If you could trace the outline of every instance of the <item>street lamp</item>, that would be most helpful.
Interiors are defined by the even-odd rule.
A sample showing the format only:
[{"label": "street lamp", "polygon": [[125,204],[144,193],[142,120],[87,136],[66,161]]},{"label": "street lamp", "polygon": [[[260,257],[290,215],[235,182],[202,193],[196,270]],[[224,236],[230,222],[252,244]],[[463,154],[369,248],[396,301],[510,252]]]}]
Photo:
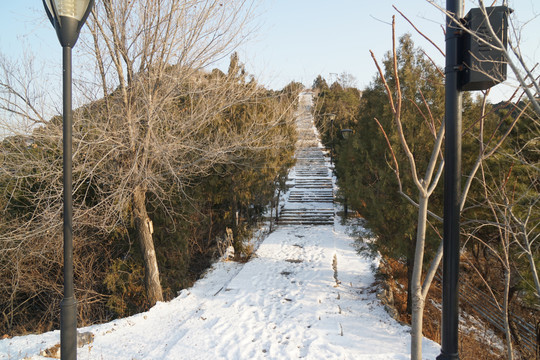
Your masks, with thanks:
[{"label": "street lamp", "polygon": [[334,121],[336,117],[336,115],[332,113],[326,113],[321,116],[325,116],[329,118],[331,123],[331,149],[330,154],[331,166],[333,166],[333,162],[334,144]]},{"label": "street lamp", "polygon": [[64,297],[60,305],[61,356],[61,360],[75,360],[77,356],[77,303],[74,295],[73,272],[73,253],[72,200],[72,75],[71,63],[72,55],[72,48],[78,39],[79,33],[87,18],[95,0],[42,0],[48,17],[56,31],[58,38],[63,49],[63,188],[63,223],[64,245]]},{"label": "street lamp", "polygon": [[[441,353],[436,360],[459,360],[459,270],[460,248],[460,220],[461,168],[462,148],[461,144],[462,128],[462,91],[486,90],[506,79],[506,57],[495,39],[500,37],[505,47],[507,40],[507,15],[513,11],[505,6],[489,7],[484,10],[474,8],[462,20],[463,0],[447,0],[446,32],[445,117],[445,129],[443,223],[443,266],[442,297]],[[492,37],[486,30],[487,26],[495,28],[496,38]],[[461,31],[462,26],[466,27],[467,31]],[[482,13],[487,11],[487,19]]]},{"label": "street lamp", "polygon": [[331,164],[333,167],[334,145],[334,121],[336,117],[336,115],[334,114],[329,114],[329,116],[331,123]]},{"label": "street lamp", "polygon": [[[353,130],[349,129],[342,129],[341,132],[343,139],[347,140],[353,132]],[[344,197],[344,218],[346,219],[348,215],[348,207],[347,198],[345,194]],[[343,174],[344,178],[345,176],[345,171]]]},{"label": "street lamp", "polygon": [[354,133],[353,132],[353,130],[349,129],[342,129],[341,132],[342,136],[346,141],[349,138],[350,134]]}]

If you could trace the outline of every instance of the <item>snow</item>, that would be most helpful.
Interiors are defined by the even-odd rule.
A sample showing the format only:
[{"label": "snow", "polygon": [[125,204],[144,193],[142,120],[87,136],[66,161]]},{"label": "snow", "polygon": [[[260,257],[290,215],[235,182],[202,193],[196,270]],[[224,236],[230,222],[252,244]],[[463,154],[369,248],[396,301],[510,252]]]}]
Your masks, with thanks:
[{"label": "snow", "polygon": [[[297,225],[279,226],[261,242],[253,259],[244,264],[227,261],[219,261],[191,288],[184,290],[172,301],[158,304],[147,312],[108,323],[79,329],[80,333],[90,331],[95,335],[93,343],[78,349],[78,359],[307,359],[410,359],[410,328],[400,324],[388,315],[374,294],[367,290],[374,280],[373,267],[379,260],[359,256],[354,240],[348,233],[349,229],[336,217],[333,225]],[[59,343],[59,331],[0,340],[0,359],[46,359],[38,353]],[[440,346],[427,339],[423,340],[424,359],[433,359],[440,353]],[[327,209],[330,204],[324,203],[319,206]],[[291,171],[291,181],[296,173]],[[305,94],[304,101],[311,101]]]}]

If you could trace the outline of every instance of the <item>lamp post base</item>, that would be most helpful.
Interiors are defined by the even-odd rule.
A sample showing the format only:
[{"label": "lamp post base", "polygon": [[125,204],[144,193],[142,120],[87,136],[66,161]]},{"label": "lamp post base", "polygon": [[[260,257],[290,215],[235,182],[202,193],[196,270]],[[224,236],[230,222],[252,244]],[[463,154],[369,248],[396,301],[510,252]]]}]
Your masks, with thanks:
[{"label": "lamp post base", "polygon": [[61,315],[60,313],[61,331],[61,360],[75,360],[77,357],[77,302],[74,297],[69,297],[62,300],[60,305]]},{"label": "lamp post base", "polygon": [[442,352],[439,356],[436,357],[436,360],[459,360],[459,354],[456,353],[452,354],[446,354]]}]

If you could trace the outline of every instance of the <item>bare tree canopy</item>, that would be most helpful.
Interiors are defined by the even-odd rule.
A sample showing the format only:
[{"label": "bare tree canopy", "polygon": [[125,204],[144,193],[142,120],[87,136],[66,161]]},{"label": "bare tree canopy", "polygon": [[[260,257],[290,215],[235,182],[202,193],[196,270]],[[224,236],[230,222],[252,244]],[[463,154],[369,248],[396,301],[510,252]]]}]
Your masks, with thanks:
[{"label": "bare tree canopy", "polygon": [[[97,3],[89,19],[88,32],[82,39],[82,47],[95,69],[96,76],[80,83],[86,105],[74,110],[73,147],[74,229],[77,257],[99,247],[99,239],[136,239],[143,262],[147,304],[152,305],[164,298],[154,236],[153,214],[164,214],[174,223],[188,213],[177,205],[194,203],[193,190],[206,178],[219,174],[224,177],[267,161],[269,171],[258,171],[259,182],[268,181],[268,189],[274,189],[276,179],[291,162],[294,139],[292,112],[295,97],[264,89],[247,75],[234,50],[249,32],[248,23],[253,14],[253,2],[241,0],[228,2],[163,0],[159,1],[104,0]],[[30,120],[34,126],[18,136],[5,137],[1,146],[0,201],[7,222],[0,223],[1,278],[6,279],[5,299],[11,308],[3,314],[12,319],[22,294],[33,293],[32,298],[46,292],[38,282],[32,282],[36,288],[21,289],[17,284],[29,284],[31,263],[56,274],[60,270],[59,236],[62,230],[62,120],[59,115],[47,120],[38,106],[39,100],[28,83],[4,61],[0,104],[5,111]],[[228,75],[218,70],[208,71],[211,64],[232,54]],[[92,290],[97,280],[88,274],[85,294]],[[86,263],[78,266],[80,274],[96,264]],[[103,301],[106,296],[96,290],[94,301]],[[108,249],[113,245],[107,241],[102,245]],[[95,99],[96,89],[102,94]]]}]

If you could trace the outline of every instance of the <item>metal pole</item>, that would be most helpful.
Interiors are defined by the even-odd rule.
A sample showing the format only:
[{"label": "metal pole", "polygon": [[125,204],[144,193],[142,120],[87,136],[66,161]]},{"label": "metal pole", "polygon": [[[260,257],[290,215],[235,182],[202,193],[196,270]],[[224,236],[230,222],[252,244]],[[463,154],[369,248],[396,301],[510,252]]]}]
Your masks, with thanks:
[{"label": "metal pole", "polygon": [[333,166],[334,160],[333,162],[334,148],[334,119],[331,119],[331,166]]},{"label": "metal pole", "polygon": [[73,269],[73,250],[72,203],[72,68],[71,64],[72,54],[72,48],[64,45],[63,50],[63,185],[64,189],[63,220],[64,246],[64,297],[60,305],[61,354],[61,360],[75,360],[77,357],[77,303],[74,294]]},{"label": "metal pole", "polygon": [[459,31],[453,20],[462,18],[462,0],[447,0],[447,10],[449,14],[446,19],[446,57],[445,80],[445,150],[444,157],[445,163],[444,186],[444,214],[443,237],[444,246],[443,267],[443,281],[441,353],[436,360],[450,360],[459,359],[458,348],[458,298],[459,257],[460,209],[459,204],[460,200],[461,162],[461,132],[462,98],[459,86],[459,73],[461,44]]}]

